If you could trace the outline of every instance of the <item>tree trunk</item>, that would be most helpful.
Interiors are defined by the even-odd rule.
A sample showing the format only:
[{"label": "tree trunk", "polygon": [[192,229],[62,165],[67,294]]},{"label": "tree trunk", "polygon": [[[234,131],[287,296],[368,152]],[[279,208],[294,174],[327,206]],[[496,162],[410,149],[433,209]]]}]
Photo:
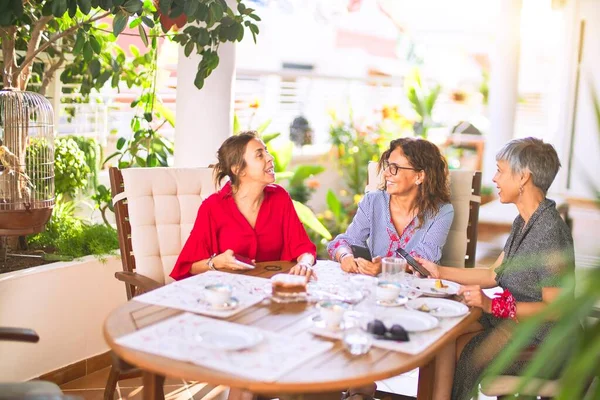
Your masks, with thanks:
[{"label": "tree trunk", "polygon": [[13,87],[13,84],[16,84],[17,80],[13,80],[13,74],[17,69],[15,45],[16,35],[16,27],[12,26],[10,27],[6,27],[0,28],[0,33],[2,40],[2,53],[4,62],[3,81],[3,85],[5,88],[9,87]]}]

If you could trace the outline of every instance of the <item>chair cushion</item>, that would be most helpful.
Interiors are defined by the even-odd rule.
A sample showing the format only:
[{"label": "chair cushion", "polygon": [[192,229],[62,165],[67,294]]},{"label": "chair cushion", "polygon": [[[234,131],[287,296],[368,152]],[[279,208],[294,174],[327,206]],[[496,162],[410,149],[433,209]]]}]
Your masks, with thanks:
[{"label": "chair cushion", "polygon": [[125,194],[127,199],[133,252],[136,262],[136,272],[162,283],[168,283],[172,281],[169,275],[185,242],[189,235],[195,221],[199,207],[203,200],[215,191],[212,179],[212,168],[131,168],[122,170]]},{"label": "chair cushion", "polygon": [[[517,376],[502,375],[491,379],[484,379],[481,384],[481,392],[487,396],[499,396],[516,394],[520,383],[521,377]],[[547,380],[536,378],[532,378],[525,388],[517,392],[521,395],[548,397],[553,397],[557,395],[559,387],[558,381],[552,380]]]},{"label": "chair cushion", "polygon": [[[467,230],[469,222],[470,206],[471,201],[480,202],[480,197],[472,195],[472,189],[473,171],[465,170],[450,170],[450,182],[451,202],[454,208],[454,218],[442,254],[441,264],[448,266],[464,267],[468,241],[467,236]],[[365,189],[366,192],[378,189],[383,182],[383,175],[377,173],[377,162],[370,162],[368,166],[368,183]]]}]

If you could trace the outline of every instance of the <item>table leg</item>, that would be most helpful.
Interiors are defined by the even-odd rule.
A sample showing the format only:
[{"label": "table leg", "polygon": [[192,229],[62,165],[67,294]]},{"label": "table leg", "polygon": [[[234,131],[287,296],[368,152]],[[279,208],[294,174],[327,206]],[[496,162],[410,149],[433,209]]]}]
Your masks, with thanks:
[{"label": "table leg", "polygon": [[164,385],[165,377],[149,372],[145,371],[143,373],[143,400],[164,400]]},{"label": "table leg", "polygon": [[235,388],[230,388],[229,391],[228,400],[257,400],[258,396],[255,394],[249,391],[243,389]]},{"label": "table leg", "polygon": [[434,356],[427,364],[419,368],[418,388],[417,395],[417,400],[433,400],[433,387],[435,380],[435,363],[436,359]]}]

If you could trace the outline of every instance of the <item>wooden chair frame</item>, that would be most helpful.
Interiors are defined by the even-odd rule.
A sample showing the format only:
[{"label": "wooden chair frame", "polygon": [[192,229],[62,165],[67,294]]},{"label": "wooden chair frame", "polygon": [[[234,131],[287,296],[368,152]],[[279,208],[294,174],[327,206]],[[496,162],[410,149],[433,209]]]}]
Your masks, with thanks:
[{"label": "wooden chair frame", "polygon": [[[131,226],[129,222],[129,214],[127,198],[115,200],[114,207],[123,271],[115,272],[115,277],[120,281],[125,283],[128,301],[139,294],[147,292],[164,285],[136,272],[135,259],[133,252],[131,240]],[[117,382],[123,379],[128,379],[142,376],[142,371],[132,366],[120,359],[112,352],[112,363],[104,394],[104,400],[113,400]],[[111,185],[111,193],[113,198],[124,192],[124,182],[121,170],[112,166],[109,170],[109,174]]]},{"label": "wooden chair frame", "polygon": [[[470,268],[475,267],[476,255],[476,250],[478,234],[478,225],[480,202],[471,200],[470,203],[469,220],[467,230],[467,241],[468,239],[465,263],[465,267]],[[472,184],[472,196],[481,196],[482,178],[482,173],[479,171],[475,171],[473,175]]]}]

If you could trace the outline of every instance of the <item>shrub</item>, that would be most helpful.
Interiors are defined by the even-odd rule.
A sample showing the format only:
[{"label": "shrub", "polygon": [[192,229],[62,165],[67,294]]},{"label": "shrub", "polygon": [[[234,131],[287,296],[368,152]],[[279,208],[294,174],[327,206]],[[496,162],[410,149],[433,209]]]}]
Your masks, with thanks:
[{"label": "shrub", "polygon": [[55,191],[57,195],[65,194],[73,198],[77,193],[77,191],[86,188],[87,184],[87,179],[91,171],[86,162],[85,154],[79,147],[76,141],[68,137],[60,137],[55,140],[55,161],[54,165],[55,179]]},{"label": "shrub", "polygon": [[101,224],[89,224],[78,218],[73,215],[75,205],[71,202],[66,202],[58,201],[51,218],[44,231],[38,234],[29,237],[28,242],[31,248],[36,248],[66,256],[71,256],[76,258],[88,255],[102,255],[109,254],[119,248],[118,236],[114,228]]}]

